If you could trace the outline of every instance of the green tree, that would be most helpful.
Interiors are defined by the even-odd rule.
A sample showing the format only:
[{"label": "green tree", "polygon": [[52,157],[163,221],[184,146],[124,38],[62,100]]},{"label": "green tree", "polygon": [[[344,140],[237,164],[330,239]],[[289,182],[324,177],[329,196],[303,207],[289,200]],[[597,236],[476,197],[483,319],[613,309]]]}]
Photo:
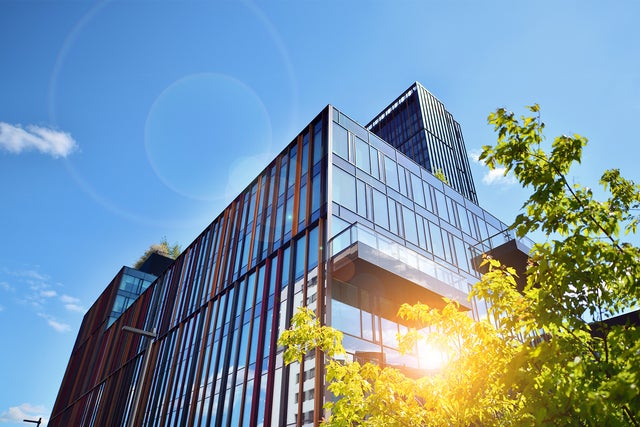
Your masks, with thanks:
[{"label": "green tree", "polygon": [[159,243],[153,244],[148,248],[142,256],[138,259],[134,265],[134,268],[140,268],[142,265],[152,253],[156,253],[172,259],[176,259],[180,254],[182,250],[179,244],[175,243],[172,245],[169,244],[167,238],[163,237]]},{"label": "green tree", "polygon": [[[327,389],[335,396],[326,406],[328,417],[324,425],[334,426],[357,425],[590,425],[595,426],[638,425],[640,417],[640,329],[634,324],[611,326],[602,321],[638,304],[640,293],[640,249],[621,239],[636,232],[640,202],[640,186],[623,178],[617,170],[606,170],[601,177],[603,200],[598,201],[590,188],[569,184],[568,175],[571,166],[580,160],[586,139],[578,135],[556,137],[547,153],[542,149],[544,124],[540,122],[538,105],[528,108],[537,116],[516,118],[514,114],[500,108],[488,117],[498,134],[497,145],[484,147],[481,157],[490,168],[503,167],[532,193],[512,226],[520,237],[540,229],[547,239],[532,249],[525,289],[518,291],[514,271],[492,259],[485,259],[490,271],[473,288],[471,296],[487,300],[490,305],[489,318],[474,322],[451,301],[440,311],[421,305],[401,307],[399,316],[415,326],[400,341],[404,349],[410,349],[417,340],[426,340],[446,353],[448,362],[436,373],[413,380],[395,369],[344,361],[339,332],[321,325],[308,309],[295,314],[291,329],[282,334],[279,342],[286,347],[285,362],[300,360],[307,351],[317,348],[325,353]],[[429,335],[420,335],[423,326],[431,327]]]}]

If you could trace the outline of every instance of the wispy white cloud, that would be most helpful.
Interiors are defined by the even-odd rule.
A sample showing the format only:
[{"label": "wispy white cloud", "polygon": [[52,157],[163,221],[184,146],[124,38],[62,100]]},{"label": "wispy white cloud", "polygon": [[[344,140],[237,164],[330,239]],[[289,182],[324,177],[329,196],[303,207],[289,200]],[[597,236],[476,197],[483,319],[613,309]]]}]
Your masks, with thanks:
[{"label": "wispy white cloud", "polygon": [[482,182],[488,185],[494,185],[492,184],[501,185],[512,185],[517,182],[513,176],[509,174],[505,174],[505,168],[499,167],[488,171],[482,178]]},{"label": "wispy white cloud", "polygon": [[81,305],[79,299],[68,295],[61,295],[59,300],[63,303],[66,310],[74,312],[85,313],[86,309]]},{"label": "wispy white cloud", "polygon": [[61,333],[69,331],[71,329],[69,324],[64,323],[57,320],[52,316],[45,313],[38,313],[38,315],[47,321],[48,325],[58,332],[62,332]]},{"label": "wispy white cloud", "polygon": [[40,296],[47,298],[51,298],[57,296],[57,292],[53,290],[43,290],[40,292]]},{"label": "wispy white cloud", "polygon": [[[506,186],[513,185],[517,183],[516,179],[510,174],[505,174],[506,168],[498,167],[492,170],[488,169],[482,177],[482,182],[487,185],[495,185]],[[480,154],[481,152],[478,150],[473,150],[467,153],[469,157],[474,163],[479,164],[484,166],[483,162],[479,160]]]},{"label": "wispy white cloud", "polygon": [[0,147],[11,153],[19,154],[23,151],[36,150],[44,154],[48,154],[55,158],[66,157],[79,147],[73,137],[68,133],[45,127],[33,125],[27,125],[26,127],[0,122]]},{"label": "wispy white cloud", "polygon": [[48,412],[43,405],[33,405],[28,403],[24,403],[20,405],[11,407],[0,414],[0,422],[5,423],[18,423],[22,424],[24,419],[37,419],[41,417],[43,418],[43,425],[46,425],[49,421],[43,416]]},{"label": "wispy white cloud", "polygon": [[0,283],[0,289],[2,289],[6,291],[15,291],[15,289],[8,283],[3,281],[1,282]]}]

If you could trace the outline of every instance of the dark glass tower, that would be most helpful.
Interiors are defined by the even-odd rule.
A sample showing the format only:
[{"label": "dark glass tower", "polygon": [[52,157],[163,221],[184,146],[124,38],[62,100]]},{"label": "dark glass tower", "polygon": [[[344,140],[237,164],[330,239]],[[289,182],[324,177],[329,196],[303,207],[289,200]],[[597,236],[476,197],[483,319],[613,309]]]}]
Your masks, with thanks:
[{"label": "dark glass tower", "polygon": [[[433,157],[413,145],[407,156],[332,106],[327,106],[290,143],[117,319],[110,318],[112,303],[122,279],[123,270],[86,314],[48,426],[122,426],[131,420],[134,391],[142,390],[135,423],[142,426],[290,426],[317,425],[324,415],[323,359],[310,355],[303,363],[283,366],[283,349],[275,344],[297,306],[310,306],[323,322],[342,330],[349,357],[394,366],[416,373],[430,368],[418,349],[412,354],[400,355],[395,334],[408,328],[395,315],[401,303],[427,302],[437,307],[445,296],[458,302],[477,318],[487,314],[482,302],[467,301],[469,286],[478,279],[470,249],[486,251],[510,238],[504,232],[507,226],[478,206],[473,199],[434,177],[423,165]],[[121,331],[124,325],[156,332],[149,355],[150,374],[140,381],[147,339]],[[471,178],[454,167],[443,171],[452,183]],[[401,119],[393,119],[398,130],[407,127]],[[451,119],[449,132],[456,132],[457,124]],[[384,117],[402,117],[392,112]]]},{"label": "dark glass tower", "polygon": [[460,126],[439,100],[420,84],[416,82],[365,127],[411,158],[431,173],[441,171],[452,187],[469,199],[477,203],[476,191]]}]

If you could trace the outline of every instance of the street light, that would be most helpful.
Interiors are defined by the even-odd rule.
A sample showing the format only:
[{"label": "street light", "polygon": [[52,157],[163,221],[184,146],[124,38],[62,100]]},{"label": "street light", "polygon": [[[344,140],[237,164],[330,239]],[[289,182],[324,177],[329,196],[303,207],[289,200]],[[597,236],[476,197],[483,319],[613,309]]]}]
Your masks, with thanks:
[{"label": "street light", "polygon": [[23,422],[25,422],[37,424],[38,427],[39,427],[42,421],[42,420],[41,416],[38,420],[35,420],[23,419]]},{"label": "street light", "polygon": [[[129,427],[134,427],[135,420],[138,409],[142,386],[143,386],[150,358],[150,353],[153,343],[152,341],[148,344],[143,357],[143,366],[141,374],[137,382],[130,416],[128,424]],[[152,332],[128,326],[123,326],[121,331],[129,332],[149,338],[152,340],[157,337],[155,327]]]}]

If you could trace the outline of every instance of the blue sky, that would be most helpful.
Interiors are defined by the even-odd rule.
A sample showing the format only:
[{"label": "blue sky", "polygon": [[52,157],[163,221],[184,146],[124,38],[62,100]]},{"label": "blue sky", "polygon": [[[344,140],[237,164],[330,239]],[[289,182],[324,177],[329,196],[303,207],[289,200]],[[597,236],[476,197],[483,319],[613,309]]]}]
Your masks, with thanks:
[{"label": "blue sky", "polygon": [[[122,265],[132,265],[150,244],[166,236],[169,241],[188,245],[240,189],[329,102],[364,124],[417,79],[442,101],[461,124],[470,153],[495,140],[485,117],[500,105],[522,112],[523,105],[539,102],[549,138],[561,133],[579,133],[591,139],[581,166],[574,170],[572,179],[595,186],[603,168],[619,167],[625,176],[638,180],[638,136],[635,126],[640,116],[639,4],[635,2],[470,2],[206,1],[0,1],[0,9],[0,283],[0,425],[22,425],[22,417],[49,417],[83,314]],[[526,194],[507,180],[489,179],[486,169],[473,164],[481,204],[509,223],[517,212]]]}]

